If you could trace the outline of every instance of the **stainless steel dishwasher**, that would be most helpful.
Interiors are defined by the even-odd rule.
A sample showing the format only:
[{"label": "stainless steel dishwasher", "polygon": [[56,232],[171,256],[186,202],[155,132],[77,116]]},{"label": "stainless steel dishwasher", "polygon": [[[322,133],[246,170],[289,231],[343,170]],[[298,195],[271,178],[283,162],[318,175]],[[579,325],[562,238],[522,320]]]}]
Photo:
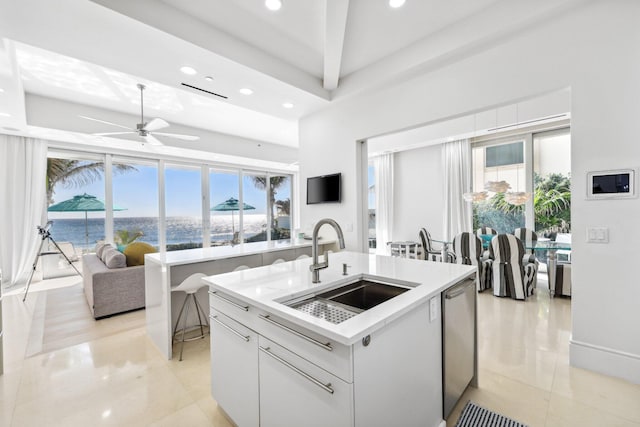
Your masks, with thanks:
[{"label": "stainless steel dishwasher", "polygon": [[475,275],[444,291],[441,298],[442,302],[443,376],[443,418],[447,418],[470,383],[477,388],[477,354],[476,309]]}]

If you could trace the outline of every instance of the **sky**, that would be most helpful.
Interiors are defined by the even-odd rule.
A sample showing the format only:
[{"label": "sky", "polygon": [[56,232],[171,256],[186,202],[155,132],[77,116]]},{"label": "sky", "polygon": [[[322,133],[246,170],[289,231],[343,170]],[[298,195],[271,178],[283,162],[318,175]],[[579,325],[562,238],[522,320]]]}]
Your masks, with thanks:
[{"label": "sky", "polygon": [[[127,210],[113,212],[115,217],[151,217],[158,216],[158,179],[156,166],[133,165],[137,170],[116,174],[113,178],[113,193],[114,205]],[[167,164],[165,168],[166,216],[182,216],[201,217],[201,192],[200,169],[173,167]],[[212,207],[227,200],[231,197],[238,198],[238,174],[213,171],[210,175],[210,202]],[[104,202],[104,180],[101,176],[99,180],[81,187],[63,188],[58,184],[55,189],[54,204],[74,197],[73,196],[85,193],[95,196]],[[245,203],[256,208],[245,213],[249,214],[265,214],[267,204],[266,191],[257,189],[248,175],[243,178],[243,195]],[[290,181],[289,185],[285,185],[277,189],[276,200],[291,198]],[[68,213],[49,213],[49,218],[84,218],[84,213]],[[90,213],[88,217],[105,217],[103,212]],[[230,215],[230,212],[212,212],[212,215]]]}]

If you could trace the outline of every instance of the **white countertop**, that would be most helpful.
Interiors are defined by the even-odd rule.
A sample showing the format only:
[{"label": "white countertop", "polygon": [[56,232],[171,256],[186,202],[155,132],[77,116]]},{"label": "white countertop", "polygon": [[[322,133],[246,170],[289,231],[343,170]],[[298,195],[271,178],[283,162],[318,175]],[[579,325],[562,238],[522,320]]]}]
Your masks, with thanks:
[{"label": "white countertop", "polygon": [[[335,341],[346,345],[350,345],[433,297],[475,271],[477,267],[471,266],[374,255],[345,251],[329,255],[329,267],[320,271],[321,283],[316,284],[312,283],[309,268],[312,262],[310,258],[234,272],[210,276],[203,279],[213,288],[225,293],[239,300],[277,316],[295,323]],[[339,324],[334,324],[286,306],[280,302],[319,292],[356,280],[364,275],[368,278],[387,279],[396,283],[415,286],[416,287]],[[343,262],[349,266],[347,276],[342,275]]]},{"label": "white countertop", "polygon": [[[201,248],[146,254],[144,259],[166,266],[180,265],[215,260],[282,250],[299,248],[311,246],[312,241],[303,239],[293,239],[289,240],[267,241],[260,242],[246,243],[230,246],[230,245],[205,248]],[[334,243],[332,241],[321,240],[318,242],[322,245]]]}]

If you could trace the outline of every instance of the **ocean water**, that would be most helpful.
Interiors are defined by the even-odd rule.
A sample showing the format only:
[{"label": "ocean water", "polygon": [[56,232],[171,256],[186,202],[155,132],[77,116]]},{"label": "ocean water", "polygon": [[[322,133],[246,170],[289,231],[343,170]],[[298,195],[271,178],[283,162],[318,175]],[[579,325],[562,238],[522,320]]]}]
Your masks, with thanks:
[{"label": "ocean water", "polygon": [[[97,242],[105,239],[105,218],[89,218],[85,224],[85,219],[75,218],[71,219],[53,219],[53,224],[50,230],[52,237],[58,242],[72,242],[77,250],[82,249],[93,248]],[[202,219],[190,217],[168,217],[166,221],[167,244],[194,243],[202,244]],[[114,218],[114,231],[121,230],[135,231],[140,230],[144,235],[136,240],[158,246],[158,218],[152,217],[131,217],[129,218]],[[238,231],[238,219],[236,214],[234,218],[235,225],[233,228],[230,216],[211,216],[211,242],[232,240],[234,230]],[[251,215],[244,215],[245,238],[258,234],[266,229],[266,215],[255,214]],[[86,242],[85,229],[88,233],[88,245]]]}]

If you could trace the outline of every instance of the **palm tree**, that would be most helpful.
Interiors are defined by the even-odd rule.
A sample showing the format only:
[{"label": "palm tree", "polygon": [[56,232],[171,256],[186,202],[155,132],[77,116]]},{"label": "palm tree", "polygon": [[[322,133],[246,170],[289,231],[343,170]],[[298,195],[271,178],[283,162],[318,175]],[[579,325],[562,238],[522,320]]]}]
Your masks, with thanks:
[{"label": "palm tree", "polygon": [[[568,232],[570,229],[570,218],[571,196],[569,178],[559,174],[552,174],[544,178],[536,176],[534,180],[536,186],[533,196],[533,203],[535,223],[535,230],[539,232],[556,232],[561,231]],[[485,202],[491,208],[507,214],[513,215],[523,213],[524,209],[524,205],[514,205],[509,203],[505,200],[504,193],[496,193],[493,197]]]},{"label": "palm tree", "polygon": [[[46,184],[48,205],[52,204],[56,185],[60,184],[66,188],[79,187],[91,183],[100,178],[104,171],[104,162],[98,162],[74,160],[55,158],[47,158],[47,179]],[[114,173],[121,173],[136,170],[135,167],[123,164],[114,164],[113,169]]]},{"label": "palm tree", "polygon": [[[277,189],[290,181],[288,176],[271,176],[267,184],[267,176],[250,176],[256,188],[261,190],[265,190],[269,187],[270,201],[269,208],[271,211],[271,229],[275,230],[277,226],[277,222],[276,217],[274,210],[277,205],[276,200]],[[280,202],[285,202],[283,201],[277,201]]]}]

